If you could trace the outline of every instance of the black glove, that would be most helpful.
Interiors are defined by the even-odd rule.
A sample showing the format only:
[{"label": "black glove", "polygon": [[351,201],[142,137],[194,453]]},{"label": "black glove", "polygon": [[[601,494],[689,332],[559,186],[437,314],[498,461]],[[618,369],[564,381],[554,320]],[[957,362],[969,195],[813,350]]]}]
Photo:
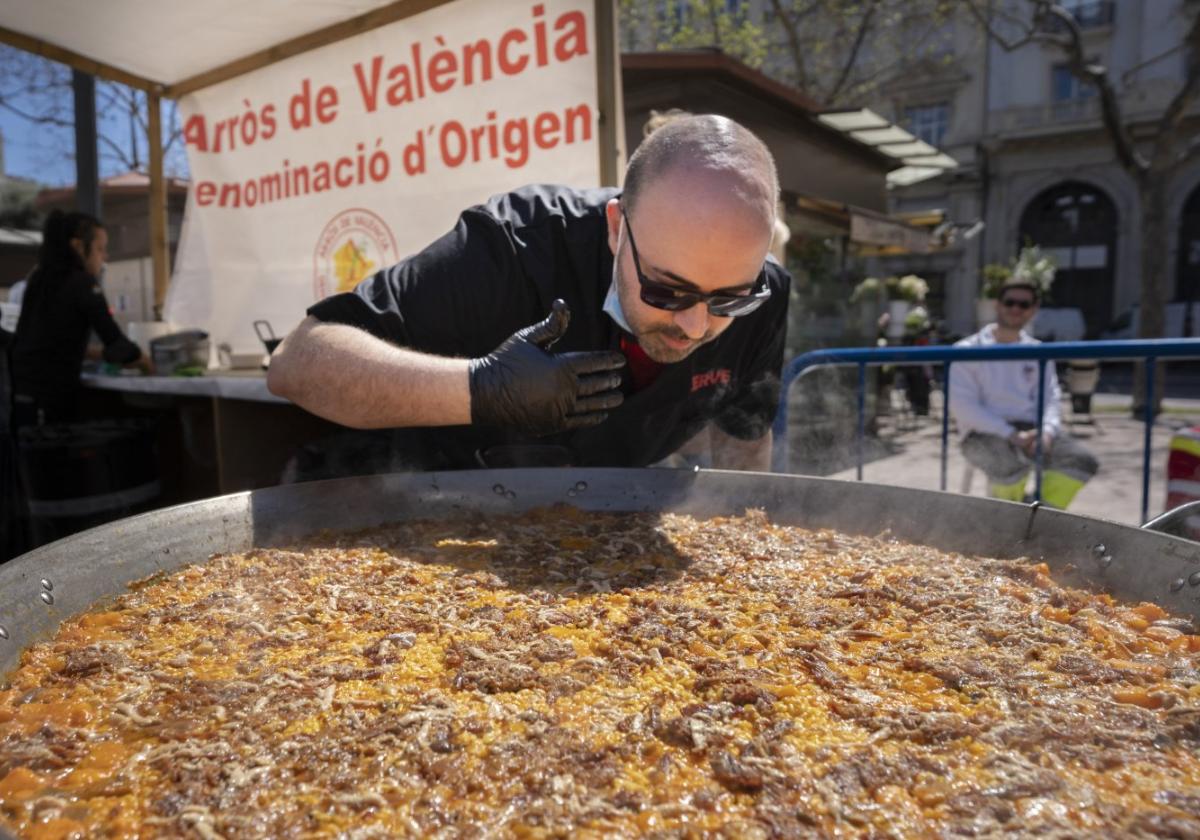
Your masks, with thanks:
[{"label": "black glove", "polygon": [[536,436],[595,425],[607,418],[607,411],[621,404],[623,397],[618,389],[621,379],[617,372],[625,363],[624,355],[616,352],[604,351],[551,354],[547,349],[566,332],[570,317],[569,309],[563,300],[555,300],[550,314],[541,322],[520,330],[487,356],[471,360],[469,367],[472,424],[514,428]]}]

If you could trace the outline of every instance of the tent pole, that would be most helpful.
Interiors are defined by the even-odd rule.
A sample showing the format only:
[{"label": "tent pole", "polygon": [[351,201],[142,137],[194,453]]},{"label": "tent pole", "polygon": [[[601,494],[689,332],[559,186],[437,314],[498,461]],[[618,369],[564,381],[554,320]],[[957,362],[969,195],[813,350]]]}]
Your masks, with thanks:
[{"label": "tent pole", "polygon": [[598,142],[600,157],[600,185],[619,186],[623,180],[625,159],[625,140],[623,94],[619,42],[617,3],[613,0],[595,0],[594,6],[597,53],[597,88],[599,113],[598,128]]},{"label": "tent pole", "polygon": [[160,96],[155,90],[147,93],[148,116],[149,182],[148,206],[149,218],[150,244],[154,283],[154,316],[156,320],[161,318],[169,280],[169,255],[167,241],[167,195],[166,184],[163,174],[163,157]]}]

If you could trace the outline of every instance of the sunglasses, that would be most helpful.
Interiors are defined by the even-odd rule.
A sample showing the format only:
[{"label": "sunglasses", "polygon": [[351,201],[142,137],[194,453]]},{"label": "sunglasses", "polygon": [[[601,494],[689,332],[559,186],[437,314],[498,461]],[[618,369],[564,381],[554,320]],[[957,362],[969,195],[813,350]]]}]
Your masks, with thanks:
[{"label": "sunglasses", "polygon": [[753,312],[769,299],[771,291],[765,284],[765,275],[761,272],[755,283],[756,289],[761,283],[762,289],[746,294],[729,294],[692,292],[652,280],[643,273],[629,220],[622,205],[621,210],[625,223],[636,272],[640,286],[640,297],[643,302],[658,309],[669,311],[681,311],[689,309],[703,301],[711,315],[726,317],[739,317]]},{"label": "sunglasses", "polygon": [[1020,299],[1001,299],[1001,305],[1008,308],[1017,308],[1023,310],[1029,310],[1034,306],[1034,302],[1032,301]]}]

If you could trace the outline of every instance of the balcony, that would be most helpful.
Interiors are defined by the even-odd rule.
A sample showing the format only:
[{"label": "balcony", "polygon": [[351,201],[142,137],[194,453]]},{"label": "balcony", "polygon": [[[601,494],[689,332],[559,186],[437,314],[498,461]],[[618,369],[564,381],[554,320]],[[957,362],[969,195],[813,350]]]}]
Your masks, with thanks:
[{"label": "balcony", "polygon": [[[1072,15],[1081,29],[1085,31],[1099,29],[1113,25],[1115,18],[1115,0],[1088,0],[1071,6],[1067,9]],[[1065,31],[1066,27],[1058,18],[1052,17],[1047,20],[1046,29],[1051,32],[1061,33]]]},{"label": "balcony", "polygon": [[1005,109],[993,113],[996,120],[995,130],[1002,135],[1026,135],[1057,132],[1099,123],[1100,117],[1099,101],[1095,96]]},{"label": "balcony", "polygon": [[[1099,97],[1092,96],[992,110],[991,115],[991,130],[1003,138],[1030,137],[1101,127],[1101,117]],[[1147,80],[1138,86],[1119,89],[1118,93],[1120,105],[1125,122],[1131,124],[1157,120],[1178,91],[1179,82],[1173,79],[1158,78]],[[1193,102],[1186,113],[1191,116],[1200,116],[1200,102]]]}]

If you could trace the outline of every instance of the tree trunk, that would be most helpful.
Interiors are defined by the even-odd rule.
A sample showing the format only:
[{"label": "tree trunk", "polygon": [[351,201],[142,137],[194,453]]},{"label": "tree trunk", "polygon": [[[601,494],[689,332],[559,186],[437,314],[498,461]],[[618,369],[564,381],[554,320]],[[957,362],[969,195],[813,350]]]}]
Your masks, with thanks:
[{"label": "tree trunk", "polygon": [[[1165,333],[1165,320],[1170,270],[1168,263],[1170,229],[1168,224],[1167,191],[1171,172],[1150,168],[1138,180],[1140,205],[1143,213],[1140,264],[1139,338],[1162,338]],[[1143,417],[1146,405],[1146,381],[1144,367],[1139,365],[1136,369],[1134,388],[1134,416]],[[1155,391],[1152,411],[1156,416],[1160,409],[1164,384],[1163,367],[1159,364],[1155,379]]]}]

